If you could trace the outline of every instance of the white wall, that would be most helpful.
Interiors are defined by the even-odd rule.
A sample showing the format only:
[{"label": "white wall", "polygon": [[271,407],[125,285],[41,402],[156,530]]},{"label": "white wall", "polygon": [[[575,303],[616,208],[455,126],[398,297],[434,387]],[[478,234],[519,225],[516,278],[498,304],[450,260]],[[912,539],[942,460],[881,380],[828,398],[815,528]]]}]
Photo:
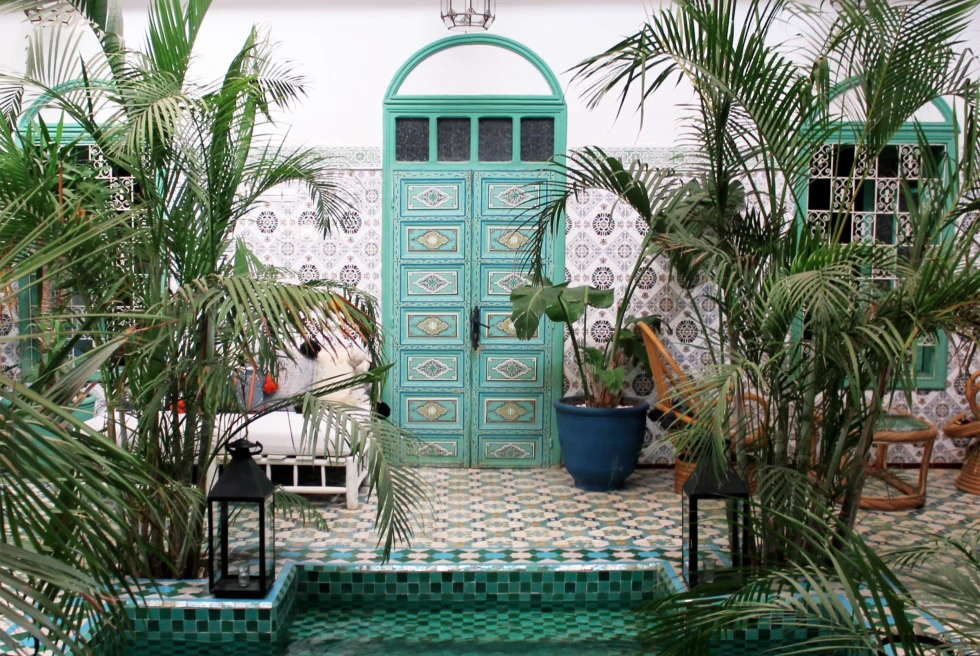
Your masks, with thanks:
[{"label": "white wall", "polygon": [[[381,146],[382,100],[392,76],[415,51],[450,34],[440,20],[437,0],[287,0],[271,3],[264,0],[215,0],[199,42],[200,63],[215,72],[228,62],[254,22],[269,29],[274,40],[281,42],[281,57],[295,62],[312,83],[309,99],[287,117],[294,135],[309,143],[336,146]],[[577,0],[497,0],[497,19],[490,32],[517,40],[538,53],[567,84],[570,76],[562,73],[577,62],[611,44],[640,25],[647,12],[639,0],[607,0],[600,2]],[[657,119],[639,135],[637,120],[615,122],[612,106],[591,113],[584,106],[576,89],[567,94],[569,105],[569,144],[663,145],[674,143],[673,120]],[[458,77],[472,77],[472,60],[461,60],[458,66],[442,67],[444,90],[453,91]],[[135,8],[126,15],[127,34],[142,34],[146,15],[139,2],[126,2]],[[492,70],[494,62],[508,62],[505,50],[487,49],[494,60],[486,62]]]},{"label": "white wall", "polygon": [[[204,81],[220,75],[255,23],[268,30],[280,46],[279,53],[310,80],[310,97],[286,116],[292,136],[309,144],[336,146],[381,146],[382,99],[391,79],[400,66],[418,49],[450,34],[439,18],[439,0],[215,0],[199,39],[197,72]],[[640,0],[497,0],[497,19],[490,32],[515,39],[540,54],[567,86],[570,76],[563,72],[576,63],[610,45],[637,28],[644,20],[648,5]],[[667,145],[674,144],[675,120],[659,113],[640,133],[638,119],[631,114],[616,122],[612,103],[596,111],[587,111],[576,87],[566,94],[569,106],[569,145]],[[0,15],[0,65],[22,69],[26,32],[21,16]],[[146,24],[147,0],[124,0],[126,34],[134,46],[142,40]],[[448,92],[460,76],[471,76],[473,57],[436,70]],[[488,68],[508,60],[506,51],[492,48]],[[671,107],[674,103],[664,100],[657,108]],[[498,73],[498,83],[506,78]],[[684,94],[674,94],[682,102]]]},{"label": "white wall", "polygon": [[[197,45],[197,72],[204,82],[220,75],[254,23],[268,30],[281,45],[279,53],[309,79],[309,97],[284,118],[293,138],[311,145],[379,147],[381,143],[382,98],[393,75],[413,52],[449,34],[439,18],[439,0],[215,0]],[[515,39],[538,53],[559,76],[564,86],[569,84],[568,68],[605,48],[641,25],[648,11],[659,6],[661,0],[497,0],[497,19],[490,32]],[[590,144],[610,146],[669,146],[677,144],[679,105],[691,99],[689,91],[665,88],[647,106],[644,126],[631,105],[617,121],[612,98],[595,110],[588,110],[581,98],[581,85],[566,91],[569,108],[568,144],[573,147]],[[507,66],[507,53],[498,49],[486,49],[490,54],[466,57],[448,57],[428,70],[428,84],[452,92],[461,78],[484,81],[490,90],[505,83],[515,69]],[[22,68],[26,29],[22,16],[0,15],[0,65]],[[136,45],[145,35],[147,0],[124,0],[127,37]],[[966,44],[980,52],[980,20],[973,21]],[[789,23],[781,31],[789,38],[799,30]]]}]

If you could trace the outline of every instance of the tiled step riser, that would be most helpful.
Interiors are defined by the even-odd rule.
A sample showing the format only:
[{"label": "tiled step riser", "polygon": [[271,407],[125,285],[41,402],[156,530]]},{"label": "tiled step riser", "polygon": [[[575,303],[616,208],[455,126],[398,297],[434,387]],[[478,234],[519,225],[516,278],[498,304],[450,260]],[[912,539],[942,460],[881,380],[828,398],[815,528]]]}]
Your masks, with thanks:
[{"label": "tiled step riser", "polygon": [[[673,583],[662,565],[497,565],[418,566],[342,566],[314,565],[286,566],[275,588],[273,600],[244,601],[205,599],[190,601],[159,600],[128,609],[134,638],[141,641],[214,643],[247,642],[277,642],[283,639],[293,618],[297,604],[321,606],[356,606],[376,604],[401,608],[430,605],[473,604],[498,604],[512,606],[613,605],[630,606],[663,595]],[[118,632],[118,628],[108,627],[93,638],[94,653],[113,655],[119,653],[113,639]]]},{"label": "tiled step riser", "polygon": [[356,604],[367,603],[420,604],[538,604],[553,605],[595,603],[611,603],[632,604],[662,596],[670,582],[662,568],[608,570],[595,568],[567,571],[543,568],[526,568],[509,571],[469,570],[429,571],[350,571],[313,567],[307,567],[301,572],[298,587],[298,599],[304,603]]}]

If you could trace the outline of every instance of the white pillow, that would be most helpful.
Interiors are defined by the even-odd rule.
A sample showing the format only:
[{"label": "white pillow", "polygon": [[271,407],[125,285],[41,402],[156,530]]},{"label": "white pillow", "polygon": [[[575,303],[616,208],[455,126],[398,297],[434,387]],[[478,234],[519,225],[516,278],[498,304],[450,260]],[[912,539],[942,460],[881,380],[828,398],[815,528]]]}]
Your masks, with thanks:
[{"label": "white pillow", "polygon": [[[314,386],[318,387],[328,383],[338,382],[356,375],[366,373],[370,367],[370,363],[367,353],[362,349],[356,346],[345,347],[337,346],[335,351],[328,347],[321,350],[317,356]],[[321,395],[320,398],[353,406],[366,407],[369,402],[369,395],[368,386],[359,386]]]}]

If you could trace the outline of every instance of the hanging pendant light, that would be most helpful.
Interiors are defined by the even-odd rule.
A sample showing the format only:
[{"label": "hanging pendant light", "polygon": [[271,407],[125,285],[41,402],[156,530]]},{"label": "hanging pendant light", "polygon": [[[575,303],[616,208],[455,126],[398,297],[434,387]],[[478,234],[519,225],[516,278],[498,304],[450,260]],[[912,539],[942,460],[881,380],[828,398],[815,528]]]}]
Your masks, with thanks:
[{"label": "hanging pendant light", "polygon": [[495,0],[441,0],[441,16],[448,29],[452,31],[468,32],[488,29],[495,19]]}]

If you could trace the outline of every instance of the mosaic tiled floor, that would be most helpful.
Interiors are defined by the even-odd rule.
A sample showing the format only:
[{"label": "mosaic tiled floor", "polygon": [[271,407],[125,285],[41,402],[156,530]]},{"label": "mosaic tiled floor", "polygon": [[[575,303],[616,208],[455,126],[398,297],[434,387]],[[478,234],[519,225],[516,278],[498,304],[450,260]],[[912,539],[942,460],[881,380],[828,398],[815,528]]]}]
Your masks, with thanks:
[{"label": "mosaic tiled floor", "polygon": [[[611,493],[586,492],[575,488],[565,470],[472,470],[426,469],[423,473],[432,486],[433,510],[410,548],[397,552],[398,561],[474,561],[539,562],[544,560],[567,561],[633,561],[677,556],[680,543],[681,498],[672,491],[673,471],[657,469],[637,470],[622,490]],[[961,529],[980,518],[980,497],[963,494],[954,488],[955,470],[930,471],[928,504],[920,510],[899,512],[861,512],[857,529],[874,544],[890,547],[910,545],[927,533],[945,533]],[[375,506],[362,495],[363,505],[356,511],[347,511],[338,497],[316,502],[331,529],[321,533],[282,521],[279,531],[280,557],[298,560],[363,562],[377,560],[373,525]]]},{"label": "mosaic tiled floor", "polygon": [[[392,563],[423,564],[481,563],[636,562],[679,558],[681,498],[672,492],[672,470],[639,469],[620,491],[608,494],[576,490],[565,470],[476,470],[424,469],[423,474],[432,486],[432,509],[410,546],[397,549],[392,555]],[[376,506],[362,494],[362,506],[354,512],[346,509],[341,496],[320,498],[314,502],[330,526],[325,532],[282,521],[278,529],[277,551],[280,561],[367,564],[381,562],[373,526]],[[956,470],[930,471],[928,504],[921,510],[885,513],[861,512],[857,528],[870,542],[885,549],[912,545],[932,534],[953,534],[980,520],[980,497],[967,495],[953,488]],[[164,583],[162,596],[196,596],[205,592],[203,582]]]}]

